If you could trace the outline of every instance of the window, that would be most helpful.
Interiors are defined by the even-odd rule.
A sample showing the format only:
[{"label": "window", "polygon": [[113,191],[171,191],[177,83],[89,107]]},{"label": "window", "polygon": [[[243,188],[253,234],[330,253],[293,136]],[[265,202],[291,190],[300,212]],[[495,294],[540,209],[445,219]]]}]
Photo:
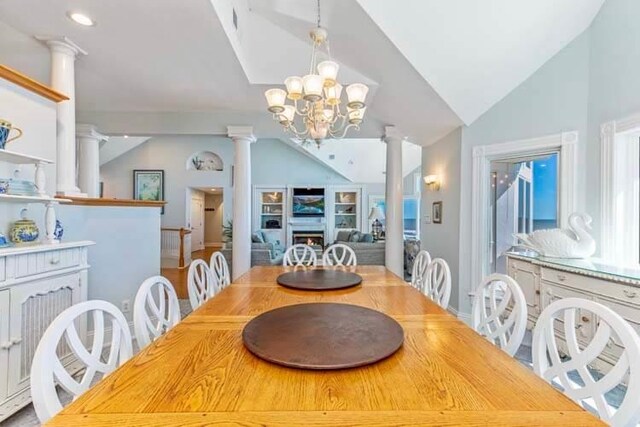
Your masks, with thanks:
[{"label": "window", "polygon": [[418,210],[419,204],[419,200],[415,197],[405,197],[403,207],[403,222],[404,234],[405,238],[411,238],[418,239],[418,224],[419,214]]}]

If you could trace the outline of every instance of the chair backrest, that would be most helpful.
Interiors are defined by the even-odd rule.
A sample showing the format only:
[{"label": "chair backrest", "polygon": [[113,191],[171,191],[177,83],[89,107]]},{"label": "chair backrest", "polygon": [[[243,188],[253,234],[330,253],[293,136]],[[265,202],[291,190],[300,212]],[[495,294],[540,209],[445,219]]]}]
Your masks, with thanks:
[{"label": "chair backrest", "polygon": [[525,296],[516,281],[510,277],[502,274],[492,274],[484,279],[475,292],[472,314],[472,327],[480,334],[512,356],[516,353],[522,342],[525,333],[527,321],[527,308]]},{"label": "chair backrest", "polygon": [[422,291],[424,287],[426,278],[426,271],[428,266],[431,262],[431,257],[428,251],[422,249],[417,255],[414,261],[413,268],[412,267],[411,285],[418,290]]},{"label": "chair backrest", "polygon": [[231,282],[231,278],[228,264],[226,259],[221,252],[214,252],[211,256],[210,260],[209,265],[211,272],[215,279],[218,284],[219,289],[223,289],[227,287]]},{"label": "chair backrest", "polygon": [[133,315],[135,336],[136,336],[138,346],[141,348],[146,346],[180,322],[180,311],[179,302],[173,286],[167,279],[161,276],[155,276],[147,279],[143,282],[138,291],[135,298]]},{"label": "chair backrest", "polygon": [[[532,345],[534,371],[545,380],[563,389],[564,393],[587,409],[596,410],[599,416],[610,425],[619,426],[636,426],[640,419],[640,337],[630,324],[611,309],[593,301],[577,298],[566,298],[554,302],[545,308],[539,317],[534,329]],[[588,368],[588,364],[596,360],[604,349],[613,344],[622,349],[617,360],[606,374],[594,376]],[[607,404],[605,394],[627,379],[627,389],[622,402],[617,410]],[[589,342],[586,334],[581,336],[581,344],[578,339],[579,328],[586,327],[582,317],[595,320],[595,332]],[[565,345],[564,358],[558,353],[558,342],[559,336],[564,338]]]},{"label": "chair backrest", "polygon": [[315,251],[311,246],[303,244],[295,244],[288,248],[284,255],[283,262],[283,266],[317,266],[317,255]]},{"label": "chair backrest", "polygon": [[[44,423],[63,408],[56,389],[57,384],[75,398],[89,389],[95,379],[100,379],[113,371],[132,356],[131,334],[125,316],[113,305],[105,301],[91,300],[71,306],[56,317],[44,333],[33,357],[30,380],[33,403],[38,419]],[[64,341],[78,362],[84,365],[85,369],[78,382],[67,370],[60,359],[57,349]],[[77,324],[89,319],[79,318],[84,315],[90,316],[93,323],[92,342],[85,346],[78,332]],[[108,349],[104,344],[108,338]]]},{"label": "chair backrest", "polygon": [[443,308],[446,309],[448,308],[451,292],[451,274],[450,269],[446,261],[441,258],[435,258],[429,264],[426,270],[424,283],[423,292],[426,295]]},{"label": "chair backrest", "polygon": [[217,285],[208,265],[203,259],[196,259],[190,264],[188,272],[188,293],[191,306],[194,311],[196,309],[201,305],[216,294],[218,290]]},{"label": "chair backrest", "polygon": [[350,247],[344,244],[337,243],[327,248],[324,252],[322,258],[323,265],[328,266],[357,266],[357,258],[354,250]]}]

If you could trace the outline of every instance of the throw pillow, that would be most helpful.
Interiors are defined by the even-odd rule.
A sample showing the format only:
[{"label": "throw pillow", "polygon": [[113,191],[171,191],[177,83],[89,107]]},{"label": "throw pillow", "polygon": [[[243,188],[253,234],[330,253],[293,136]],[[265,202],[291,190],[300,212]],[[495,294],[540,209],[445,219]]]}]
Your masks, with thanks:
[{"label": "throw pillow", "polygon": [[339,230],[336,236],[336,241],[344,242],[348,242],[351,234],[353,232],[350,230]]},{"label": "throw pillow", "polygon": [[349,242],[359,242],[361,237],[361,233],[357,231],[355,231],[350,235]]},{"label": "throw pillow", "polygon": [[253,233],[251,237],[253,243],[265,243],[262,232],[261,231],[257,231]]},{"label": "throw pillow", "polygon": [[275,245],[279,245],[280,243],[279,238],[278,240],[278,235],[274,233],[264,232],[263,235],[265,243],[271,243]]},{"label": "throw pillow", "polygon": [[374,241],[373,235],[368,233],[362,233],[359,241],[363,243],[373,243]]}]

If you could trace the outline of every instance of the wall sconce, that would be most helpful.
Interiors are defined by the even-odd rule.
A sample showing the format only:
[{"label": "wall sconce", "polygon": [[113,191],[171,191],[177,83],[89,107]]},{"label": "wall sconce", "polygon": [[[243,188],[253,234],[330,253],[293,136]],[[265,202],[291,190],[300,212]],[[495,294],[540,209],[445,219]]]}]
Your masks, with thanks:
[{"label": "wall sconce", "polygon": [[428,175],[424,177],[424,181],[428,188],[433,191],[439,191],[440,189],[440,181],[438,176],[436,175]]}]

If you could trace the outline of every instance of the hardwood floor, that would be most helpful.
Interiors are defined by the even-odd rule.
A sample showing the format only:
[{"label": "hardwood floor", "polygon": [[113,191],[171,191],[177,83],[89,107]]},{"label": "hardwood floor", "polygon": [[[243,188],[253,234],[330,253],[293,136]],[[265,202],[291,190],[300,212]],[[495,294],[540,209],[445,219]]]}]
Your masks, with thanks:
[{"label": "hardwood floor", "polygon": [[[165,268],[161,269],[161,274],[169,280],[173,285],[176,291],[178,298],[183,299],[188,299],[187,282],[188,265],[185,269],[169,268]],[[209,246],[202,250],[192,252],[192,260],[198,259],[202,259],[208,262],[212,253],[221,249],[221,246]]]}]

